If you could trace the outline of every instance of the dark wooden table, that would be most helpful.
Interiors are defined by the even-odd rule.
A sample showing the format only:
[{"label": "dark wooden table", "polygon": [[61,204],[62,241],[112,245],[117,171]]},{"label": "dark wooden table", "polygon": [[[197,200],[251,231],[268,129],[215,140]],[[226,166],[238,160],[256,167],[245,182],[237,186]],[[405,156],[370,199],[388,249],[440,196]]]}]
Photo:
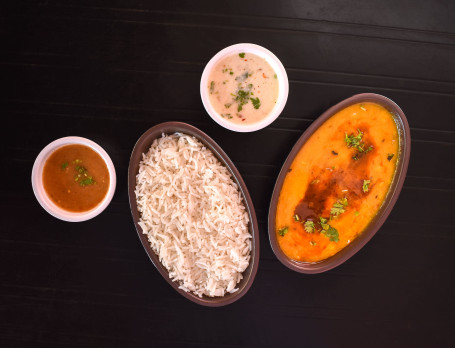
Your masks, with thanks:
[{"label": "dark wooden table", "polygon": [[[394,0],[363,1],[148,1],[86,0],[64,1],[42,1],[1,4],[1,131],[0,316],[0,347],[204,347],[211,346],[234,347],[453,347],[455,340],[454,232],[455,198],[455,10],[454,1]],[[359,253],[338,268],[319,275],[302,275],[285,268],[273,254],[268,239],[266,218],[273,185],[285,158],[298,137],[324,110],[351,95],[364,92],[380,93],[396,101],[406,113],[412,130],[412,154],[407,178],[397,205],[379,232]],[[185,121],[203,130],[219,143],[238,167],[251,193],[260,223],[261,253],[258,275],[248,295],[228,307],[212,309],[195,305],[172,290],[150,262],[140,244],[131,217],[127,195],[127,167],[132,149],[139,136],[153,125],[170,120]],[[233,133],[215,124],[207,115],[199,97],[199,80],[205,64],[220,49],[237,42],[255,42],[273,51],[284,63],[291,83],[288,103],[279,119],[264,130],[248,134]],[[55,139],[72,135],[87,137],[102,145],[113,159],[117,172],[117,188],[113,201],[105,212],[89,222],[68,223],[53,218],[40,207],[32,192],[30,177],[33,162],[42,148]]]}]

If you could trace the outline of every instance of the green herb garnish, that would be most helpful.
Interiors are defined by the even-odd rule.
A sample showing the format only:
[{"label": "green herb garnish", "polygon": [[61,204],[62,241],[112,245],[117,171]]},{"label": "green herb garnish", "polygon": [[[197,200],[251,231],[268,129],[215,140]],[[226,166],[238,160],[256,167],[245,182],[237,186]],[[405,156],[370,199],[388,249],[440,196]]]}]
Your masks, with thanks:
[{"label": "green herb garnish", "polygon": [[255,109],[259,109],[259,108],[261,105],[261,103],[258,97],[256,98],[251,98],[251,100]]},{"label": "green herb garnish", "polygon": [[344,206],[341,204],[337,202],[333,205],[333,206],[330,211],[330,214],[336,217],[345,212]]},{"label": "green herb garnish", "polygon": [[355,216],[359,216],[360,214],[357,210],[354,214]]},{"label": "green herb garnish", "polygon": [[239,89],[237,92],[235,100],[238,104],[238,112],[242,111],[243,107],[244,104],[245,106],[248,102],[250,97],[250,92],[242,89]]},{"label": "green herb garnish", "polygon": [[232,71],[230,71],[229,74],[232,75],[235,73]]},{"label": "green herb garnish", "polygon": [[277,79],[277,74],[274,74],[274,78]]},{"label": "green herb garnish", "polygon": [[210,86],[210,94],[213,94],[215,86],[215,82],[213,81],[211,81]]},{"label": "green herb garnish", "polygon": [[227,108],[231,108],[229,107],[233,104],[230,103],[228,103],[226,104],[223,105]]},{"label": "green herb garnish", "polygon": [[389,153],[387,157],[387,160],[390,161],[394,156],[394,154],[393,153]]},{"label": "green herb garnish", "polygon": [[325,237],[329,238],[330,241],[337,242],[339,241],[339,236],[338,231],[334,228],[331,226],[329,224],[327,229],[323,229],[321,232]]},{"label": "green herb garnish", "polygon": [[63,170],[67,168],[68,164],[68,162],[64,162],[63,164],[62,162],[61,169]]},{"label": "green herb garnish", "polygon": [[362,188],[363,192],[368,192],[369,190],[369,184],[372,182],[369,180],[363,180],[363,184]]},{"label": "green herb garnish", "polygon": [[245,56],[245,53],[239,53],[239,57],[242,58],[246,57]]},{"label": "green herb garnish", "polygon": [[289,229],[286,225],[286,227],[279,229],[278,232],[280,236],[284,236],[289,230]]},{"label": "green herb garnish", "polygon": [[348,203],[347,198],[344,197],[336,202],[331,209],[330,214],[336,217],[345,212],[345,210],[344,208],[348,206]]},{"label": "green herb garnish", "polygon": [[323,230],[328,230],[329,226],[330,227],[327,223],[327,219],[325,218],[319,217],[320,221],[319,221],[321,226]]},{"label": "green herb garnish", "polygon": [[221,115],[223,118],[232,119],[233,117],[230,113],[228,114],[221,114]]},{"label": "green herb garnish", "polygon": [[314,222],[310,220],[307,220],[304,225],[304,228],[307,233],[314,233],[315,229]]},{"label": "green herb garnish", "polygon": [[85,186],[94,184],[95,182],[92,177],[88,177],[86,178],[85,178],[79,182],[80,187],[81,186]]},{"label": "green herb garnish", "polygon": [[[354,136],[353,134],[352,134],[348,136],[346,132],[345,135],[345,141],[348,147],[352,147],[357,148],[362,145],[362,137],[364,133],[358,129],[357,130],[358,134]],[[363,150],[364,149],[360,150],[363,151]]]}]

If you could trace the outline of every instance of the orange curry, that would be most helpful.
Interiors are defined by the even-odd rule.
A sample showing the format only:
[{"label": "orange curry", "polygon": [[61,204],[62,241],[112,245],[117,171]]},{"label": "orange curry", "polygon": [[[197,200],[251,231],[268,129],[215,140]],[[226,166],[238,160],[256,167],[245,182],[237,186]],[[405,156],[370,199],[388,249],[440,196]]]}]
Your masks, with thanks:
[{"label": "orange curry", "polygon": [[350,106],[335,114],[322,124],[301,148],[294,160],[285,178],[278,201],[276,217],[276,232],[279,246],[288,257],[297,261],[315,262],[323,260],[337,253],[355,239],[367,226],[379,210],[386,196],[395,173],[399,144],[399,136],[393,116],[383,107],[374,103],[363,103]]}]

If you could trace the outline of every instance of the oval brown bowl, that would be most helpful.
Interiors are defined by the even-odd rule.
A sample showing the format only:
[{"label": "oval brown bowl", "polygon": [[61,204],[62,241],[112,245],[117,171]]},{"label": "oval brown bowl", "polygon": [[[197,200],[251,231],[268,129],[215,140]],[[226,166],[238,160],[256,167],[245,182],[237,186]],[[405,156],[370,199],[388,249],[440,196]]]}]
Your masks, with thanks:
[{"label": "oval brown bowl", "polygon": [[[298,140],[289,154],[283,166],[277,179],[273,193],[269,210],[268,225],[269,239],[273,250],[278,259],[286,266],[291,269],[298,272],[311,274],[323,272],[331,269],[341,264],[351,257],[363,247],[374,235],[386,220],[397,200],[403,185],[407,170],[409,161],[411,143],[409,126],[405,115],[398,105],[391,100],[381,95],[369,93],[359,94],[344,100],[330,108],[314,121]],[[382,206],[374,218],[362,233],[358,236],[347,246],[334,255],[324,260],[317,262],[304,262],[293,260],[286,256],[279,246],[276,236],[275,229],[275,222],[277,205],[279,196],[286,174],[298,152],[314,132],[327,120],[339,111],[353,104],[364,102],[373,102],[383,106],[393,114],[398,129],[400,144],[396,172],[387,195]]]},{"label": "oval brown bowl", "polygon": [[[253,282],[257,271],[259,259],[259,233],[257,219],[252,201],[246,186],[240,174],[230,159],[217,143],[202,131],[188,124],[179,122],[165,122],[157,125],[151,128],[142,135],[137,142],[131,155],[128,172],[128,190],[130,206],[134,223],[139,237],[144,248],[151,261],[167,282],[179,293],[183,296],[196,303],[201,305],[214,307],[223,306],[235,302],[247,293]],[[201,298],[190,292],[186,292],[178,287],[179,283],[171,281],[167,270],[160,262],[158,257],[152,249],[146,235],[142,233],[142,229],[138,224],[140,214],[137,208],[135,192],[136,182],[136,175],[138,174],[140,161],[142,160],[142,154],[147,152],[155,139],[160,137],[163,133],[168,134],[172,134],[176,132],[184,133],[193,136],[203,143],[207,148],[211,150],[217,159],[228,169],[241,191],[249,217],[249,229],[252,236],[252,247],[250,263],[246,270],[243,273],[243,278],[238,284],[239,291],[232,293],[228,293],[222,297],[212,297],[204,296]]]}]

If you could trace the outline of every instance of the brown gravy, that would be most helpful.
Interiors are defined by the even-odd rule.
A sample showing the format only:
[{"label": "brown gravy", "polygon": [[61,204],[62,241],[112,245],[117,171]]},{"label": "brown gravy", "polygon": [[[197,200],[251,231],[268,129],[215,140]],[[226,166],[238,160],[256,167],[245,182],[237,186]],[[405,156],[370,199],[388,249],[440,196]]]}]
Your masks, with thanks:
[{"label": "brown gravy", "polygon": [[46,192],[49,197],[56,205],[65,210],[72,212],[83,212],[88,211],[96,207],[104,198],[108,191],[110,180],[109,171],[102,157],[88,146],[77,144],[63,146],[54,151],[46,161],[43,170],[43,185]]}]

